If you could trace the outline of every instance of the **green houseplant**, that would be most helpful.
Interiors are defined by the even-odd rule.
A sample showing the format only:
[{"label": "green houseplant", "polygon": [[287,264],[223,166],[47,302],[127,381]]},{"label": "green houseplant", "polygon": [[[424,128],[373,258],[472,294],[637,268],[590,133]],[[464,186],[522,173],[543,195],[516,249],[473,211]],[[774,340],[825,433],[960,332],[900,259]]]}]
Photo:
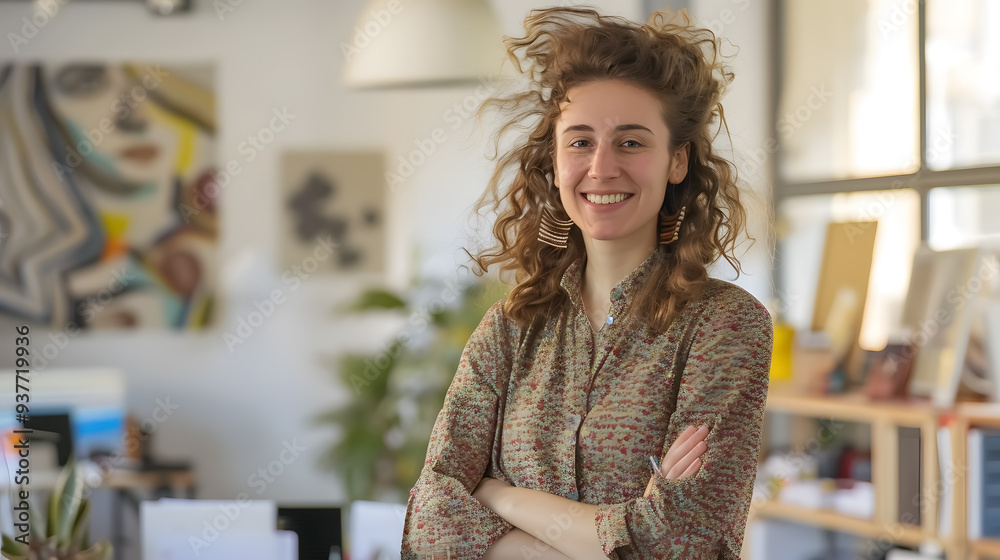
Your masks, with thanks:
[{"label": "green houseplant", "polygon": [[90,501],[83,498],[85,483],[82,469],[71,457],[59,474],[49,500],[44,530],[38,527],[37,518],[31,513],[37,509],[29,506],[28,528],[29,532],[27,544],[3,534],[0,555],[10,560],[110,560],[113,550],[111,544],[105,540],[91,545],[89,541],[89,525]]},{"label": "green houseplant", "polygon": [[506,285],[496,281],[479,281],[457,289],[445,288],[441,296],[425,304],[412,304],[396,293],[378,289],[367,290],[353,303],[340,311],[347,314],[385,312],[408,317],[409,328],[397,335],[377,354],[352,353],[340,356],[331,365],[350,396],[348,403],[316,416],[315,422],[339,430],[340,436],[321,457],[322,466],[342,477],[349,500],[371,500],[403,502],[422,469],[431,430],[466,343],[488,309],[506,294]]}]

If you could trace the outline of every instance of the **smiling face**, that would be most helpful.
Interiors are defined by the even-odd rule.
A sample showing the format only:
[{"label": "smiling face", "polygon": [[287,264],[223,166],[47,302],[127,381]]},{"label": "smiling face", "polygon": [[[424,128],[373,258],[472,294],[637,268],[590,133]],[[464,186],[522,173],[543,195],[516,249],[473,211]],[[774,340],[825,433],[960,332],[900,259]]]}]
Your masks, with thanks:
[{"label": "smiling face", "polygon": [[627,240],[643,243],[655,242],[658,213],[663,202],[668,182],[680,184],[687,172],[687,145],[679,150],[671,150],[669,132],[663,119],[660,101],[646,89],[618,80],[602,80],[573,87],[567,93],[555,131],[554,182],[568,216],[580,227],[584,237],[597,240]]},{"label": "smiling face", "polygon": [[[147,82],[138,85],[130,81],[122,64],[104,65],[67,64],[63,65],[45,65],[43,70],[54,112],[61,118],[74,139],[71,146],[94,165],[106,172],[133,183],[153,182],[170,176],[180,141],[178,133],[157,115],[155,104],[148,96]],[[171,191],[164,189],[164,193],[169,196]]]}]

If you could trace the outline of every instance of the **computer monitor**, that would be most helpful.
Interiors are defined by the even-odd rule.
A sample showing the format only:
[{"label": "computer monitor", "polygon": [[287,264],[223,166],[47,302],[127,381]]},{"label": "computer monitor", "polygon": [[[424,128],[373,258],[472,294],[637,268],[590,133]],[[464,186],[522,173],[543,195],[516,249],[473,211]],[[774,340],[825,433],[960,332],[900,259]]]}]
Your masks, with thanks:
[{"label": "computer monitor", "polygon": [[[343,551],[341,509],[337,507],[307,506],[279,506],[277,516],[277,529],[293,531],[298,535],[299,560],[327,560],[341,556]],[[331,552],[337,553],[331,557]]]}]

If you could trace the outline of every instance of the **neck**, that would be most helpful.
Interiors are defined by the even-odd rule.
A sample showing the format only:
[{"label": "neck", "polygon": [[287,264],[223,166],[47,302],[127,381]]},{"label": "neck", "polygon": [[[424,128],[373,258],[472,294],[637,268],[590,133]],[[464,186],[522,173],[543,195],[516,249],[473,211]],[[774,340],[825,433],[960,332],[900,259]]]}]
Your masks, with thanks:
[{"label": "neck", "polygon": [[586,264],[583,277],[582,293],[585,300],[605,308],[610,304],[611,290],[652,254],[658,248],[654,236],[642,236],[644,242],[638,239],[597,240],[584,236],[586,251]]}]

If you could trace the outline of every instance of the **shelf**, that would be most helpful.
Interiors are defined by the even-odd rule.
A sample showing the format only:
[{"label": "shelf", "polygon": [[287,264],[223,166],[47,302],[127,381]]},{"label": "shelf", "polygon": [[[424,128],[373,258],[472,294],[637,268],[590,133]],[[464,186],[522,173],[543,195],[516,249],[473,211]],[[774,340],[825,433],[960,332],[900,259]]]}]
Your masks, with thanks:
[{"label": "shelf", "polygon": [[771,500],[752,504],[751,515],[778,519],[817,526],[821,528],[860,535],[870,538],[884,540],[910,546],[917,546],[925,542],[936,540],[936,538],[926,534],[917,526],[898,524],[887,525],[870,520],[847,515],[831,510],[809,508]]},{"label": "shelf", "polygon": [[1000,428],[1000,404],[996,403],[958,403],[955,409],[956,414],[964,418],[970,425]]},{"label": "shelf", "polygon": [[994,538],[988,538],[986,539],[978,539],[970,541],[970,553],[977,557],[983,555],[1000,557],[1000,539]]},{"label": "shelf", "polygon": [[[871,424],[872,448],[872,481],[876,490],[874,520],[853,517],[830,510],[819,510],[772,501],[753,504],[750,516],[785,520],[916,547],[925,542],[938,542],[946,551],[947,559],[978,560],[1000,557],[1000,538],[965,540],[966,529],[967,490],[965,477],[954,477],[951,527],[954,535],[939,541],[937,530],[942,477],[939,463],[937,433],[940,427],[949,426],[950,449],[941,450],[951,457],[949,470],[965,472],[968,429],[976,426],[1000,429],[1000,403],[976,402],[959,402],[950,407],[937,407],[928,399],[912,398],[883,401],[871,399],[859,392],[835,395],[804,395],[791,392],[788,386],[773,383],[768,392],[766,410],[805,418],[824,419]],[[878,451],[898,448],[898,426],[921,428],[921,495],[927,499],[922,504],[923,526],[905,525],[894,522],[898,500],[898,455]]]},{"label": "shelf", "polygon": [[948,410],[934,407],[929,399],[919,399],[880,401],[872,400],[862,393],[850,393],[835,395],[801,395],[777,389],[769,391],[766,406],[766,411],[788,413],[815,418],[836,418],[848,421],[866,422],[889,421],[896,424],[918,425]]}]

